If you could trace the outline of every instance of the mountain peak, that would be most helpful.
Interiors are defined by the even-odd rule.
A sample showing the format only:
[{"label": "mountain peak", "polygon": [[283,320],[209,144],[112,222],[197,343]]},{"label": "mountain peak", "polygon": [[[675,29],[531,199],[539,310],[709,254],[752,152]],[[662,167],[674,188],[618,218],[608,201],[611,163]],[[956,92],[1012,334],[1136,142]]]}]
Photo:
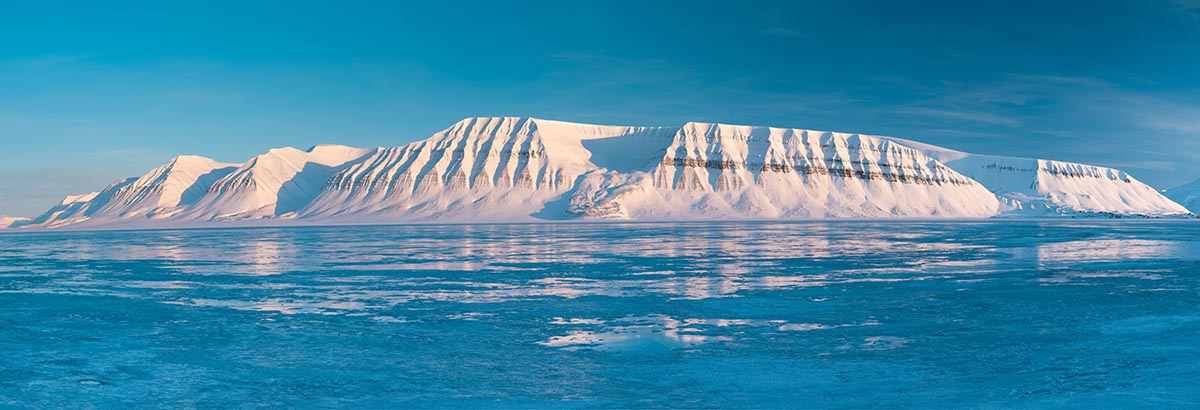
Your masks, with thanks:
[{"label": "mountain peak", "polygon": [[533,121],[537,121],[541,119],[527,116],[474,116],[470,117],[466,117],[458,121],[450,127],[460,125],[483,122],[504,122],[511,123]]},{"label": "mountain peak", "polygon": [[268,149],[267,153],[258,155],[258,157],[272,156],[275,155],[288,154],[306,152],[295,147],[287,146],[279,147]]},{"label": "mountain peak", "polygon": [[220,167],[234,167],[238,165],[222,163],[211,158],[195,155],[179,155],[172,158],[159,169],[169,172],[187,171],[197,169],[208,169]]},{"label": "mountain peak", "polygon": [[360,151],[363,149],[337,144],[317,144],[304,151],[308,153],[333,152]]},{"label": "mountain peak", "polygon": [[215,160],[207,157],[196,155],[186,154],[182,154],[171,158],[168,162],[172,163],[185,162],[216,162]]}]

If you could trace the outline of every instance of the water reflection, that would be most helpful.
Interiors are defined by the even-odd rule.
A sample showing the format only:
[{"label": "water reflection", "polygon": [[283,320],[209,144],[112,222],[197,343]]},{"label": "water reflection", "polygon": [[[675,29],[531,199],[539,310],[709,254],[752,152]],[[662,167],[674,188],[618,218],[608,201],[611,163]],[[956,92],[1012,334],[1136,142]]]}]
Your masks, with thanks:
[{"label": "water reflection", "polygon": [[[489,304],[544,299],[617,298],[651,297],[669,301],[697,301],[746,297],[761,292],[780,292],[876,284],[883,286],[922,281],[951,281],[962,284],[979,284],[1000,273],[1035,270],[1041,282],[1048,285],[1111,278],[1162,279],[1169,268],[1099,266],[1124,261],[1194,258],[1195,241],[1139,237],[1145,229],[1176,230],[1175,226],[1140,226],[1136,229],[1100,231],[1089,225],[1030,223],[884,223],[545,225],[428,226],[178,231],[121,233],[103,232],[0,236],[5,252],[3,291],[111,295],[150,299],[177,305],[279,313],[336,315],[363,314],[419,302]],[[662,330],[650,332],[686,345],[706,340],[665,325],[669,318],[658,318],[659,323],[601,332],[647,336],[646,326]],[[789,331],[819,330],[844,324],[797,323],[787,326]],[[592,337],[582,332],[560,342],[578,344]],[[1104,231],[1108,237],[1089,237]]]},{"label": "water reflection", "polygon": [[246,268],[238,273],[260,276],[281,274],[286,269],[284,255],[285,242],[277,240],[260,240],[247,243],[243,250],[235,260]]},{"label": "water reflection", "polygon": [[1136,239],[1091,239],[1087,240],[1045,243],[1037,247],[1039,264],[1044,267],[1052,267],[1079,263],[1100,262],[1115,262],[1131,260],[1159,258],[1182,254],[1183,244],[1175,241]]}]

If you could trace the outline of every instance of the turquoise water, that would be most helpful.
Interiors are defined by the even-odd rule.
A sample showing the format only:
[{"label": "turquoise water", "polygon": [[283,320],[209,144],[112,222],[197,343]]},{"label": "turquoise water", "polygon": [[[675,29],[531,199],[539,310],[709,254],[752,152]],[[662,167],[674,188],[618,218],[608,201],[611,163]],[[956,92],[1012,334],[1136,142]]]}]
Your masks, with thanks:
[{"label": "turquoise water", "polygon": [[879,222],[414,226],[0,234],[0,408],[183,407],[834,407],[1196,407],[1200,398],[1200,222],[1002,222],[967,223]]}]

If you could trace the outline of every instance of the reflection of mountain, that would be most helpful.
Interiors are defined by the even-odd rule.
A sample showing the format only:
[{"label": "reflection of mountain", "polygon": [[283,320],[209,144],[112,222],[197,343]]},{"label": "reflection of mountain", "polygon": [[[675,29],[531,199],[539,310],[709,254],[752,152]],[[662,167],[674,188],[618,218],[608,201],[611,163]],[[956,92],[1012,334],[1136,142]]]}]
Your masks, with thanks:
[{"label": "reflection of mountain", "polygon": [[1056,267],[1067,267],[1077,264],[1099,262],[1117,262],[1140,259],[1159,258],[1180,253],[1181,244],[1177,242],[1152,240],[1120,239],[1101,239],[1064,242],[1057,242],[1038,245],[1037,252],[1039,266],[1043,268]]},{"label": "reflection of mountain", "polygon": [[[1195,255],[1194,251],[1188,249],[1189,243],[1175,241],[1140,239],[1092,239],[1075,241],[1044,243],[1036,247],[1037,269],[1048,274],[1038,280],[1046,283],[1069,282],[1102,278],[1133,278],[1147,280],[1161,280],[1164,270],[1151,268],[1129,268],[1140,260],[1162,260],[1183,255]],[[1115,266],[1122,267],[1106,269],[1102,268],[1080,269],[1081,266]]]},{"label": "reflection of mountain", "polygon": [[900,139],[821,131],[698,123],[677,127],[598,126],[527,118],[468,118],[427,139],[399,147],[366,149],[323,144],[306,151],[289,148],[275,149],[240,165],[219,163],[201,157],[181,156],[143,176],[119,181],[100,192],[70,197],[35,220],[17,223],[35,227],[127,227],[192,226],[220,221],[250,224],[283,219],[306,223],[460,222],[601,219],[681,220],[858,217],[987,217],[1001,215],[1183,215],[1187,210],[1119,170],[1065,162],[973,155]]}]

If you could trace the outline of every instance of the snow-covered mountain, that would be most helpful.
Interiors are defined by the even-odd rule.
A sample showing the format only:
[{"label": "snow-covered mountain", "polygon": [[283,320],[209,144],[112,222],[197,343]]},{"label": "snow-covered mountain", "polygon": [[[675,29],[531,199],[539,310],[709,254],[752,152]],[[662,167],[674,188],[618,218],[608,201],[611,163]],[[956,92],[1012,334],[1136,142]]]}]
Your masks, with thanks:
[{"label": "snow-covered mountain", "polygon": [[178,215],[198,200],[214,182],[236,169],[235,164],[223,164],[207,158],[195,156],[180,156],[138,178],[130,178],[118,181],[98,192],[68,197],[45,213],[33,220],[31,224],[53,227],[85,222],[95,223],[143,219],[166,219]]},{"label": "snow-covered mountain", "polygon": [[520,117],[482,117],[463,120],[425,140],[397,147],[365,149],[323,144],[307,150],[280,147],[238,166],[192,156],[180,156],[140,177],[121,180],[98,192],[69,197],[39,217],[19,224],[31,227],[167,227],[225,223],[256,224],[285,219],[298,223],[381,223],[625,219],[646,220],[776,219],[874,217],[949,217],[1123,215],[1160,216],[1188,214],[1184,207],[1119,170],[1057,161],[975,155],[896,138],[796,129],[692,123],[677,127],[600,126]]},{"label": "snow-covered mountain", "polygon": [[19,226],[24,223],[26,223],[30,219],[22,217],[12,217],[4,215],[0,215],[0,229],[8,228],[14,226]]},{"label": "snow-covered mountain", "polygon": [[89,221],[89,217],[105,206],[115,192],[135,181],[138,178],[129,178],[114,182],[101,191],[68,196],[44,213],[25,224],[25,226],[38,226],[52,228]]},{"label": "snow-covered mountain", "polygon": [[321,188],[330,177],[344,166],[378,149],[355,148],[338,145],[317,145],[305,151],[289,147],[270,150],[268,153],[257,156],[208,186],[205,194],[179,216],[183,220],[229,220],[291,217],[293,213],[307,204],[321,192]]},{"label": "snow-covered mountain", "polygon": [[128,184],[119,186],[103,206],[97,210],[97,214],[120,219],[143,217],[150,219],[158,219],[169,218],[185,210],[204,196],[210,186],[236,169],[238,165],[220,163],[208,158],[184,155],[173,158],[167,163],[134,180]]},{"label": "snow-covered mountain", "polygon": [[1195,213],[1200,213],[1200,179],[1190,183],[1168,190],[1165,195],[1175,201],[1184,206]]},{"label": "snow-covered mountain", "polygon": [[[675,130],[667,128],[598,126],[525,118],[471,118],[460,122],[426,140],[399,147],[383,149],[329,178],[320,195],[299,213],[302,218],[374,221],[454,220],[511,220],[528,219],[550,202],[569,195],[580,177],[588,173],[611,167],[632,171],[652,164],[656,151],[667,144]],[[565,215],[552,215],[549,219],[560,219]]]},{"label": "snow-covered mountain", "polygon": [[647,172],[596,172],[588,175],[572,196],[567,211],[571,216],[646,219],[686,219],[696,217],[759,218],[790,218],[926,216],[985,217],[998,213],[998,200],[981,185],[912,148],[873,136],[792,129],[699,123],[688,123],[677,131],[663,153]]},{"label": "snow-covered mountain", "polygon": [[1157,216],[1187,214],[1188,210],[1148,185],[1144,184],[1122,171],[1110,168],[1060,161],[971,154],[907,140],[889,137],[889,139],[920,150],[984,185],[1000,199],[1005,216],[1041,216],[1095,214]]}]

